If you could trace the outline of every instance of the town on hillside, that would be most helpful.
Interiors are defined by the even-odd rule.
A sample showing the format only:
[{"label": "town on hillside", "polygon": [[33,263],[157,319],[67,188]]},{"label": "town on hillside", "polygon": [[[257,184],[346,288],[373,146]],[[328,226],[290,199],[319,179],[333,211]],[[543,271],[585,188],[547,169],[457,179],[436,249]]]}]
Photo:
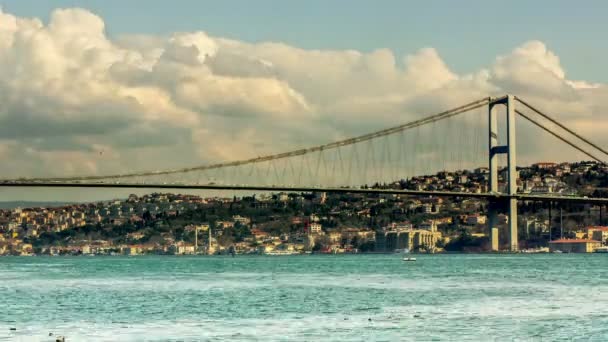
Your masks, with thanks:
[{"label": "town on hillside", "polygon": [[[389,253],[405,250],[423,253],[458,252],[478,252],[508,250],[507,231],[508,215],[500,214],[496,234],[490,239],[485,217],[487,203],[482,199],[352,193],[278,193],[226,198],[207,198],[191,195],[154,193],[142,196],[130,195],[128,199],[42,208],[20,208],[0,210],[0,255],[128,255],[151,254],[174,255],[211,254],[269,254],[273,255],[317,253]],[[523,252],[606,252],[608,239],[604,208],[588,204],[554,204],[529,201],[519,203],[519,242]],[[518,167],[518,191],[523,193],[573,196],[606,197],[608,193],[608,167],[594,162],[573,163],[539,163],[526,167]],[[402,180],[389,184],[365,185],[374,188],[449,191],[480,193],[487,191],[488,168],[452,172],[444,172]],[[502,173],[498,187],[505,187]]]}]

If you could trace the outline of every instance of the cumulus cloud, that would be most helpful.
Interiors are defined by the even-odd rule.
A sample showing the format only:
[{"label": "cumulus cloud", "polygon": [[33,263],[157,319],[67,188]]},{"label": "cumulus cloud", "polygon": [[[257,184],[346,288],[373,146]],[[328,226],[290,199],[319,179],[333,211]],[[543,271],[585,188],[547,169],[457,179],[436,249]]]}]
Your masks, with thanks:
[{"label": "cumulus cloud", "polygon": [[24,18],[0,11],[0,157],[7,162],[0,169],[7,176],[118,172],[187,166],[229,159],[236,159],[324,142],[394,125],[485,96],[512,93],[525,97],[575,126],[593,138],[604,139],[593,127],[607,126],[608,95],[604,84],[569,79],[557,56],[541,41],[528,41],[471,74],[460,75],[451,70],[435,48],[424,48],[399,57],[386,48],[366,53],[350,50],[307,50],[277,42],[251,43],[211,36],[203,32],[178,32],[165,36],[137,35],[109,38],[102,18],[84,9],[55,9],[47,24],[36,18]]}]

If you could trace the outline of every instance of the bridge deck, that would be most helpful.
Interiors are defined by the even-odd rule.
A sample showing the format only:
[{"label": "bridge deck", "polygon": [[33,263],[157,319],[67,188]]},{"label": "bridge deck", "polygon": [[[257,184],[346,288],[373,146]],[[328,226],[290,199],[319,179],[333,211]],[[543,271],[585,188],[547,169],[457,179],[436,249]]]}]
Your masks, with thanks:
[{"label": "bridge deck", "polygon": [[510,198],[525,201],[566,202],[573,202],[608,205],[608,198],[595,198],[571,196],[561,196],[518,194],[512,195],[497,193],[481,193],[438,191],[427,191],[392,189],[353,188],[309,187],[267,186],[232,185],[210,184],[157,184],[135,183],[108,183],[60,182],[7,182],[0,183],[0,187],[56,188],[111,188],[134,189],[211,190],[246,191],[268,191],[275,192],[279,191],[292,192],[315,192],[348,193],[385,194],[394,194],[410,196],[428,196],[447,197],[476,198],[498,200],[506,200]]}]

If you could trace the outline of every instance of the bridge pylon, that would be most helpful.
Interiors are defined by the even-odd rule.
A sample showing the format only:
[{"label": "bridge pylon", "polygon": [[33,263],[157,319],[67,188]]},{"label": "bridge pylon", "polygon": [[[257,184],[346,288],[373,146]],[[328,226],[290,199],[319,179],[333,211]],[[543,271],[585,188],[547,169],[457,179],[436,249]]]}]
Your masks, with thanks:
[{"label": "bridge pylon", "polygon": [[[489,179],[488,191],[491,193],[500,193],[498,186],[498,154],[507,154],[507,185],[506,194],[509,196],[506,202],[508,213],[509,239],[510,250],[514,252],[518,250],[517,203],[517,199],[513,196],[517,194],[517,181],[518,175],[516,169],[516,142],[515,119],[515,99],[513,95],[508,95],[491,99],[488,105],[489,121],[488,119]],[[506,145],[499,145],[499,134],[496,110],[496,105],[504,105],[506,108]],[[497,221],[498,209],[504,202],[499,203],[491,198],[488,207],[488,232],[492,240],[496,231],[491,229],[496,227]]]}]

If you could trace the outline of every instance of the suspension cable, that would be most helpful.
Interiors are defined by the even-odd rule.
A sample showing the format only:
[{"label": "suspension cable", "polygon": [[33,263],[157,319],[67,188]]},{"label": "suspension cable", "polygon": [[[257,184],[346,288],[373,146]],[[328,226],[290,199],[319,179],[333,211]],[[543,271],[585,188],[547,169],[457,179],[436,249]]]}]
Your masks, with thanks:
[{"label": "suspension cable", "polygon": [[606,165],[606,162],[600,159],[589,152],[580,147],[558,134],[554,132],[542,124],[526,115],[521,111],[516,109],[515,112],[519,115],[538,127],[549,133],[563,142],[567,144],[600,163]]},{"label": "suspension cable", "polygon": [[153,171],[134,173],[91,176],[60,177],[48,178],[24,178],[5,180],[0,180],[6,182],[17,181],[21,182],[26,181],[52,181],[56,182],[105,180],[135,177],[156,176],[224,168],[238,166],[255,163],[269,162],[274,160],[298,156],[340,147],[351,145],[400,132],[434,122],[445,119],[479,108],[488,104],[492,98],[486,97],[458,107],[448,110],[417,120],[397,126],[351,138],[330,143],[283,153],[263,156],[244,160],[212,164],[187,168],[174,169],[161,171]]},{"label": "suspension cable", "polygon": [[591,146],[600,151],[606,155],[608,155],[608,151],[607,151],[596,144],[585,138],[579,134],[568,128],[567,127],[548,115],[542,112],[525,101],[519,97],[515,97],[516,100],[525,106],[539,115],[550,121],[574,136]]}]

